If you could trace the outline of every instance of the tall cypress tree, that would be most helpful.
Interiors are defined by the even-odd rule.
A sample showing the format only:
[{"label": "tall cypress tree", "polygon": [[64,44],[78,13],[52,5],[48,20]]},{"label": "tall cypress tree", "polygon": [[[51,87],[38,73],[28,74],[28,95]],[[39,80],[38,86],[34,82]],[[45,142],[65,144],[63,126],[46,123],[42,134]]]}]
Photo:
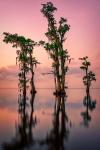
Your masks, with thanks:
[{"label": "tall cypress tree", "polygon": [[63,45],[66,39],[65,36],[68,31],[69,31],[70,27],[71,26],[67,24],[67,20],[66,19],[61,17],[58,24],[54,16],[54,13],[57,9],[53,4],[52,2],[47,2],[46,4],[42,4],[42,8],[41,11],[46,18],[48,22],[48,30],[45,34],[49,41],[50,42],[46,42],[40,41],[41,42],[39,43],[44,45],[44,47],[49,54],[53,61],[52,66],[55,79],[56,89],[56,94],[61,94],[65,93],[65,77],[66,73],[68,70],[68,63],[66,62],[70,62],[71,59],[66,48],[65,50]]},{"label": "tall cypress tree", "polygon": [[4,40],[2,40],[6,43],[11,43],[12,45],[12,47],[18,48],[20,49],[16,51],[17,54],[16,61],[19,65],[19,75],[18,73],[19,79],[19,85],[18,83],[20,92],[21,93],[23,94],[20,94],[22,98],[21,97],[21,101],[20,104],[24,106],[25,109],[26,101],[26,91],[28,86],[29,78],[28,80],[27,75],[30,71],[31,73],[31,82],[30,80],[31,86],[31,93],[35,93],[36,92],[34,82],[34,65],[35,67],[38,62],[35,58],[35,57],[32,56],[33,50],[37,43],[31,40],[32,39],[27,39],[23,36],[19,36],[18,34],[12,34],[4,32]]}]

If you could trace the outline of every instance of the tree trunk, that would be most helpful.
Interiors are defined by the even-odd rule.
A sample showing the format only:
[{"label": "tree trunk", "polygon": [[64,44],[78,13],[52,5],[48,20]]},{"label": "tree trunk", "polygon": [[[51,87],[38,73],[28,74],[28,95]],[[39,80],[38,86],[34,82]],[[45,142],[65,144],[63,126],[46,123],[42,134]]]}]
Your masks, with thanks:
[{"label": "tree trunk", "polygon": [[90,88],[88,78],[88,69],[86,69],[87,82],[86,92],[89,96]]},{"label": "tree trunk", "polygon": [[[61,92],[64,93],[65,93],[65,60],[64,55],[61,55],[60,58],[61,64],[60,68],[61,66]],[[59,51],[63,51],[63,47],[62,42],[63,44],[62,39],[59,43]]]},{"label": "tree trunk", "polygon": [[65,92],[65,71],[64,67],[65,69],[64,62],[64,58],[62,56],[61,61],[61,72],[62,70],[61,78],[62,90],[61,88],[62,92],[66,93]]},{"label": "tree trunk", "polygon": [[30,53],[30,62],[31,60],[30,64],[31,74],[31,93],[36,93],[34,82],[34,73],[33,66],[32,57],[32,53]]},{"label": "tree trunk", "polygon": [[56,60],[56,75],[57,81],[56,79],[57,83],[57,89],[56,90],[57,94],[61,92],[61,88],[60,75],[59,68],[60,64],[59,66],[59,60],[57,55]]},{"label": "tree trunk", "polygon": [[25,63],[23,64],[24,68],[24,74],[23,79],[24,79],[23,92],[23,102],[24,108],[25,110],[26,104],[26,76],[25,67]]}]

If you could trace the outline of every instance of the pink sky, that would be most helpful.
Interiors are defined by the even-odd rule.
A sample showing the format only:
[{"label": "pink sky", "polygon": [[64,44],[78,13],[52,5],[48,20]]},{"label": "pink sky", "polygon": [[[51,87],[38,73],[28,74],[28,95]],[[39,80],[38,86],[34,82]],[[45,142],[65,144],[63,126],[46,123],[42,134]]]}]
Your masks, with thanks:
[{"label": "pink sky", "polygon": [[[57,20],[62,16],[68,19],[68,23],[72,26],[68,34],[65,46],[69,51],[70,54],[74,59],[71,65],[70,66],[70,72],[67,80],[69,87],[83,87],[82,78],[81,72],[79,68],[80,64],[78,58],[84,56],[88,55],[92,63],[92,69],[96,74],[97,78],[97,82],[94,84],[94,87],[100,87],[100,78],[99,80],[100,72],[100,65],[99,67],[100,61],[100,43],[99,45],[100,39],[100,0],[51,0],[58,9],[58,10],[55,15],[57,19]],[[40,11],[41,7],[41,3],[44,3],[48,1],[46,0],[0,0],[0,87],[10,86],[12,87],[16,87],[15,80],[15,75],[17,74],[15,65],[16,51],[14,48],[12,48],[10,44],[8,45],[2,42],[3,37],[2,33],[4,32],[17,33],[21,35],[23,35],[34,40],[38,41],[41,39],[46,39],[44,35],[44,34],[47,30],[47,22],[45,18],[43,16]],[[44,49],[38,47],[35,51],[35,54],[37,58],[41,63],[39,67],[38,72],[37,86],[46,87],[45,78],[38,74],[40,73],[44,71],[43,69],[47,70],[50,68],[51,64],[50,57],[48,60],[48,56]],[[8,84],[5,84],[5,81],[7,81]],[[48,85],[53,87],[53,84]],[[51,77],[49,77],[49,80],[51,80]]]}]

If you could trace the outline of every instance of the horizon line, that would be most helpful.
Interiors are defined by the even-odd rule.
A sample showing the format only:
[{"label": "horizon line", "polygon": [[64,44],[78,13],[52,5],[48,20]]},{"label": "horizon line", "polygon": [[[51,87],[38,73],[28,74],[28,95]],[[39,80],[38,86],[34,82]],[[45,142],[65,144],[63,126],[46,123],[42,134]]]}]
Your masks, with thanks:
[{"label": "horizon line", "polygon": [[[4,87],[0,87],[0,89],[19,89],[16,87],[11,87],[13,88],[6,87],[8,88]],[[68,88],[65,89],[84,89],[86,88],[78,87],[70,87]],[[35,88],[38,89],[56,89],[51,87],[50,88],[48,87],[43,87],[45,88],[39,87]],[[95,87],[93,88],[93,87],[89,89],[100,89],[100,87]]]}]

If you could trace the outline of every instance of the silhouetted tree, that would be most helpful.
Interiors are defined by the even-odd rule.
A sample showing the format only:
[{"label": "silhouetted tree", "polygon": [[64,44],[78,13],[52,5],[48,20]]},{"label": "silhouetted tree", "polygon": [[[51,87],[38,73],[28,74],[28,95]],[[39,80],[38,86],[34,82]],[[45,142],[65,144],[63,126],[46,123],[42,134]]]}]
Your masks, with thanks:
[{"label": "silhouetted tree", "polygon": [[86,87],[86,92],[89,93],[90,87],[92,83],[92,81],[96,81],[95,73],[93,73],[93,72],[89,70],[89,66],[92,64],[88,61],[88,57],[86,56],[87,57],[79,58],[79,59],[83,61],[82,64],[82,66],[80,68],[85,72],[85,76],[83,78],[83,82]]},{"label": "silhouetted tree", "polygon": [[43,7],[42,7],[41,11],[44,15],[46,18],[48,22],[48,30],[45,34],[49,41],[48,43],[43,41],[40,41],[40,44],[44,45],[44,47],[49,54],[53,61],[52,65],[54,76],[55,81],[56,85],[56,92],[59,93],[65,93],[65,77],[66,73],[68,70],[68,64],[65,63],[71,61],[71,59],[68,53],[67,49],[64,49],[63,45],[66,39],[65,36],[68,31],[69,31],[70,27],[67,23],[67,21],[66,19],[61,17],[58,26],[54,17],[54,13],[57,9],[57,8],[53,6],[52,2],[47,2],[46,4],[42,4]]},{"label": "silhouetted tree", "polygon": [[11,43],[12,45],[12,47],[19,48],[21,49],[16,51],[17,54],[16,61],[17,64],[18,62],[20,71],[18,75],[19,77],[19,82],[18,86],[19,84],[20,94],[22,91],[23,95],[20,97],[22,97],[20,104],[25,106],[24,107],[25,109],[26,101],[26,90],[28,86],[29,79],[27,78],[27,74],[28,74],[30,70],[31,74],[31,82],[30,80],[31,86],[31,93],[35,93],[36,92],[34,82],[34,65],[35,67],[38,62],[35,58],[35,57],[32,56],[33,50],[37,43],[31,40],[32,39],[27,39],[23,36],[19,36],[18,34],[12,34],[4,32],[4,40],[2,40],[6,43]]}]

